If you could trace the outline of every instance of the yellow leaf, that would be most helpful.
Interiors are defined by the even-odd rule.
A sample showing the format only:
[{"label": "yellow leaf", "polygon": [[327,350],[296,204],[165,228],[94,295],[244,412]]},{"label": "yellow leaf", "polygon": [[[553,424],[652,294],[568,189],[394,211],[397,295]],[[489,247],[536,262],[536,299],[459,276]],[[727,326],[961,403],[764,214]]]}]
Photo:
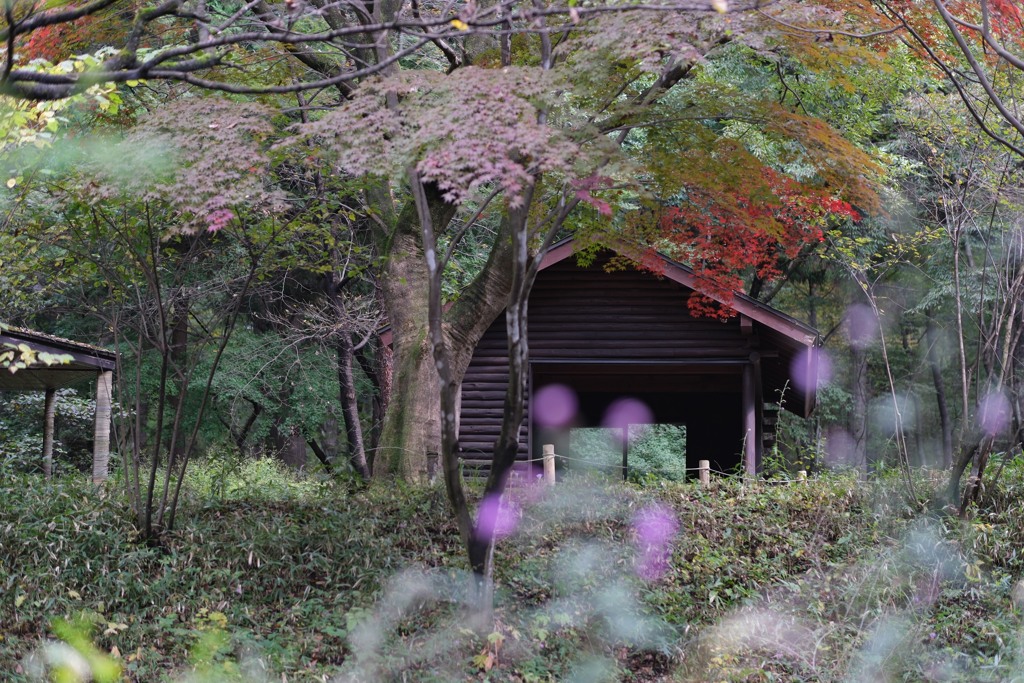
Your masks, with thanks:
[{"label": "yellow leaf", "polygon": [[463,31],[467,31],[469,28],[468,24],[464,22],[459,19],[454,19],[450,21],[451,25],[458,30]]},{"label": "yellow leaf", "polygon": [[19,608],[23,604],[27,598],[27,594],[19,594],[15,599],[14,604],[15,608]]},{"label": "yellow leaf", "polygon": [[80,593],[74,590],[69,590],[68,592],[68,596],[73,599],[81,599],[81,597]]},{"label": "yellow leaf", "polygon": [[6,186],[9,188],[13,188],[17,183],[17,179],[15,178],[11,178],[7,181]]}]

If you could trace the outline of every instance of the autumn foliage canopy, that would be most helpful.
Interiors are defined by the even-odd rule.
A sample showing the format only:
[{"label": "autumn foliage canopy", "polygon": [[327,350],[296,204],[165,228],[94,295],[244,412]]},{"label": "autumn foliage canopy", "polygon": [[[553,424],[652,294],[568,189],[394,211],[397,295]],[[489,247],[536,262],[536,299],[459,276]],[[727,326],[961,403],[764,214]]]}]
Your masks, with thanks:
[{"label": "autumn foliage canopy", "polygon": [[730,301],[734,292],[745,290],[745,276],[751,274],[762,281],[772,281],[782,277],[781,263],[797,258],[801,251],[824,240],[823,227],[830,220],[860,220],[860,215],[849,203],[821,190],[814,190],[767,167],[761,170],[761,182],[772,190],[772,196],[759,198],[739,190],[732,192],[729,203],[717,201],[702,187],[689,188],[685,200],[664,210],[659,222],[662,239],[671,245],[674,255],[690,265],[701,280],[701,293],[688,299],[691,313],[698,316],[729,318],[733,312],[717,303]]}]

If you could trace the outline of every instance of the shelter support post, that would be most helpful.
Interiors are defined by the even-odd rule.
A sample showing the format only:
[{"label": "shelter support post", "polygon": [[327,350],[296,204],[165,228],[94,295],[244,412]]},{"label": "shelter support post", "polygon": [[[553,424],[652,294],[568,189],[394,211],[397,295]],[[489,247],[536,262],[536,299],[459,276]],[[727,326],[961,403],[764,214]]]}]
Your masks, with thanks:
[{"label": "shelter support post", "polygon": [[45,391],[44,414],[43,453],[43,471],[46,479],[50,479],[52,474],[52,461],[53,453],[55,402],[56,388],[52,387],[47,387]]},{"label": "shelter support post", "polygon": [[94,426],[94,446],[92,479],[94,484],[102,483],[107,477],[110,449],[111,411],[112,401],[112,371],[105,370],[99,372],[97,376],[96,399]]},{"label": "shelter support post", "polygon": [[755,477],[760,467],[762,440],[760,381],[760,356],[753,352],[750,356],[750,362],[744,366],[742,381],[743,424],[744,432],[743,446],[744,466],[745,475],[749,478]]},{"label": "shelter support post", "polygon": [[759,473],[763,470],[764,440],[764,427],[765,423],[763,381],[761,363],[761,356],[759,352],[752,352],[750,356],[750,362],[753,370],[755,421],[755,429],[756,437],[754,446],[755,452],[755,471]]}]

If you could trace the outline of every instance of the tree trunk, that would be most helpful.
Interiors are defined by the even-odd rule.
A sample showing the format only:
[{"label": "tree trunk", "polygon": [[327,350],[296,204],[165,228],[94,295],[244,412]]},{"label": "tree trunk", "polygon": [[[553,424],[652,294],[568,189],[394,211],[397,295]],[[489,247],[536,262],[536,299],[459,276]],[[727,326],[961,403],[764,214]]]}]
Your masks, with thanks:
[{"label": "tree trunk", "polygon": [[[430,278],[423,247],[422,225],[414,202],[409,202],[394,221],[394,230],[377,237],[379,247],[387,257],[383,275],[380,279],[383,300],[391,328],[390,389],[379,444],[374,454],[373,475],[375,479],[401,478],[407,481],[425,481],[427,474],[428,453],[441,453],[441,387],[430,340],[429,309]],[[510,224],[503,220],[483,270],[443,314],[443,333],[451,376],[456,386],[460,385],[479,339],[506,305],[511,284],[511,253]],[[423,187],[433,227],[440,232],[452,221],[457,207],[446,202],[437,187],[427,184]],[[383,204],[384,198],[377,198],[376,203]]]},{"label": "tree trunk", "polygon": [[325,451],[314,438],[306,439],[306,443],[327,471],[332,471],[332,467],[331,460]]},{"label": "tree trunk", "polygon": [[[391,369],[390,349],[383,347],[378,338],[374,337],[371,341],[356,352],[356,358],[364,373],[371,383],[374,390],[368,398],[370,406],[371,424],[369,431],[364,434],[368,458],[374,452],[380,441],[380,434],[386,412],[386,403],[391,387],[390,373]],[[372,470],[372,458],[367,462]]]},{"label": "tree trunk", "polygon": [[354,370],[354,351],[350,332],[343,332],[338,338],[336,345],[339,397],[345,426],[348,456],[352,466],[364,480],[368,480],[370,476],[364,445],[356,392]]},{"label": "tree trunk", "polygon": [[426,476],[428,450],[437,451],[440,440],[440,396],[437,372],[431,354],[427,331],[428,311],[428,280],[420,242],[415,234],[400,234],[395,236],[382,285],[392,336],[392,384],[379,444],[374,460],[373,478],[383,479],[397,478],[412,482],[421,480]]},{"label": "tree trunk", "polygon": [[868,380],[867,351],[858,344],[852,344],[850,348],[851,363],[850,367],[852,404],[849,421],[849,428],[852,445],[852,451],[849,456],[849,464],[858,468],[862,475],[866,475],[867,461],[867,430]]},{"label": "tree trunk", "polygon": [[936,326],[933,318],[929,315],[927,319],[926,328],[927,357],[934,387],[942,437],[941,465],[943,469],[947,469],[951,466],[953,446],[952,439],[952,426],[949,419],[947,399],[936,345],[938,340]]},{"label": "tree trunk", "polygon": [[169,398],[174,417],[171,429],[167,436],[167,451],[171,463],[177,463],[180,459],[184,445],[184,437],[182,431],[182,425],[190,370],[188,366],[189,326],[189,302],[184,295],[179,293],[172,309],[171,329],[169,347],[170,365],[175,389]]},{"label": "tree trunk", "polygon": [[323,449],[324,455],[328,460],[332,460],[338,456],[339,450],[338,427],[338,420],[332,410],[321,426],[320,433],[323,444]]},{"label": "tree trunk", "polygon": [[283,462],[292,468],[301,469],[307,464],[307,443],[300,430],[296,425],[283,431],[276,425],[272,430],[272,435],[280,457]]},{"label": "tree trunk", "polygon": [[971,443],[965,443],[959,457],[953,466],[947,486],[947,500],[949,504],[958,506],[961,515],[965,514],[966,508],[965,502],[973,496],[973,487],[977,482],[968,482],[962,501],[960,499],[959,485],[963,474],[972,463],[984,453],[991,449],[993,439],[989,436],[973,439]]}]

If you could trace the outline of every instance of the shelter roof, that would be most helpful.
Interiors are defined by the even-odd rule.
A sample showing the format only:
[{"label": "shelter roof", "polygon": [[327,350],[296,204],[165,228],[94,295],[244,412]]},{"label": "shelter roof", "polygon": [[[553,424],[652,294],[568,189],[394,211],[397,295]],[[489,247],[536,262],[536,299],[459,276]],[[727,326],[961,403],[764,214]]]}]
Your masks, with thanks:
[{"label": "shelter roof", "polygon": [[98,371],[113,370],[116,364],[116,353],[98,346],[63,338],[32,330],[4,325],[0,327],[0,346],[8,344],[16,346],[24,344],[36,352],[67,356],[71,358],[70,362],[51,366],[39,365],[21,369],[16,372],[0,371],[0,390],[39,390],[64,387],[93,379]]},{"label": "shelter roof", "polygon": [[[734,292],[732,299],[728,301],[712,293],[705,294],[719,303],[771,328],[795,342],[807,346],[817,344],[820,335],[816,329],[780,311],[741,292]],[[702,291],[699,285],[699,278],[690,267],[675,261],[659,252],[655,252],[664,265],[664,270],[660,275],[694,290]],[[540,271],[565,260],[577,252],[579,247],[573,238],[566,238],[552,245],[542,261]],[[608,248],[624,255],[629,255],[629,249]]]}]

